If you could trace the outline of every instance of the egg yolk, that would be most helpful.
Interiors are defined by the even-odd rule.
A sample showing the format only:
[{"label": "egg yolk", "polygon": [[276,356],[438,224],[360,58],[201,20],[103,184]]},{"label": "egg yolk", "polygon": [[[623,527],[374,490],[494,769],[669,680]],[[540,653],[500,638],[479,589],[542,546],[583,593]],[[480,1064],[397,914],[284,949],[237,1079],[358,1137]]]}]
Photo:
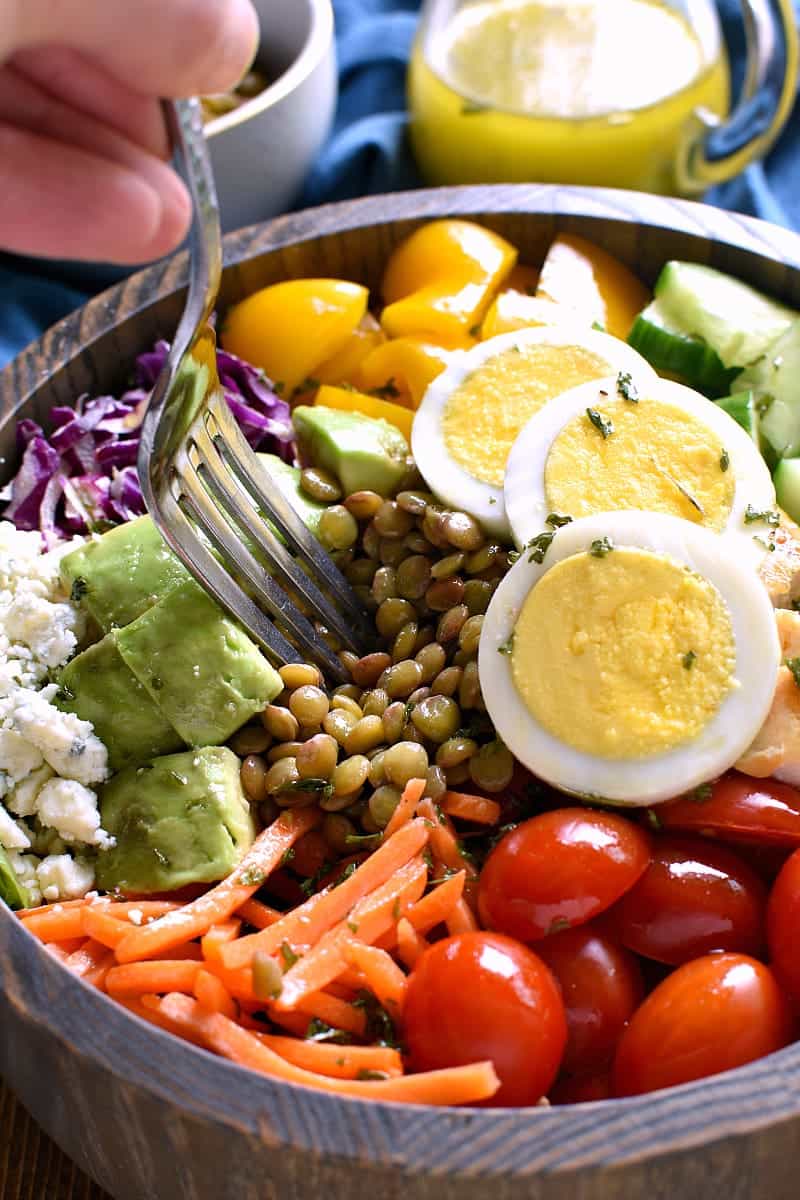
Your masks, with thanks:
[{"label": "egg yolk", "polygon": [[527,421],[553,397],[572,387],[610,373],[612,367],[598,355],[579,346],[552,345],[532,343],[505,351],[488,360],[469,375],[453,392],[446,405],[443,417],[444,440],[450,457],[474,478],[497,487],[502,487],[506,463],[512,444]]},{"label": "egg yolk", "polygon": [[[587,413],[570,420],[552,443],[545,466],[545,492],[549,508],[577,517],[630,508],[671,514],[721,532],[729,519],[736,487],[723,444],[711,429],[690,413],[673,404],[644,399],[637,403],[598,396],[595,412],[600,419],[594,422]],[[612,429],[604,434],[599,421],[610,422]]]},{"label": "egg yolk", "polygon": [[727,694],[735,687],[735,644],[729,610],[715,586],[667,556],[633,548],[606,549],[598,545],[599,553],[583,552],[560,561],[544,574],[526,597],[515,628],[510,663],[514,684],[529,712],[553,737],[577,750],[608,759],[639,759],[661,754],[696,738],[718,711]]}]

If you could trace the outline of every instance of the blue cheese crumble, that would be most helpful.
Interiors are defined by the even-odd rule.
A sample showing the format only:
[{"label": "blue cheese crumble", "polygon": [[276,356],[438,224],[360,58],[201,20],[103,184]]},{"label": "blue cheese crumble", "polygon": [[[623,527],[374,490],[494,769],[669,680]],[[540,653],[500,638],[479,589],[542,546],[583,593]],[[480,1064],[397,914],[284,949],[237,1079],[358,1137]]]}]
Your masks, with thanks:
[{"label": "blue cheese crumble", "polygon": [[85,631],[85,617],[63,591],[59,576],[60,559],[83,540],[75,539],[43,554],[40,533],[20,531],[8,522],[0,522],[0,847],[32,904],[84,896],[94,887],[93,856],[115,842],[102,828],[94,786],[108,777],[107,751],[89,723],[57,709],[52,702],[58,689],[51,674],[71,658]]}]

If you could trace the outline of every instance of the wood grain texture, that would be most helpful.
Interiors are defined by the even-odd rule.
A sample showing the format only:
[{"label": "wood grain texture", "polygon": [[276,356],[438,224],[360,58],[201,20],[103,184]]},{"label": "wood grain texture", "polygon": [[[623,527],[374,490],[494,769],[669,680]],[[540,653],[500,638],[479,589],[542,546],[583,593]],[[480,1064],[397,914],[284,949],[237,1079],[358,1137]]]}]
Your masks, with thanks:
[{"label": "wood grain texture", "polygon": [[46,1136],[22,1107],[9,1090],[0,1084],[0,1200],[111,1200],[109,1194],[102,1191]]},{"label": "wood grain texture", "polygon": [[[728,1200],[795,1200],[800,1159],[800,1045],[727,1075],[647,1097],[549,1110],[434,1110],[339,1099],[257,1077],[144,1025],[70,976],[3,909],[0,913],[0,1071],[51,1136],[118,1200],[348,1200],[355,1190],[387,1200],[578,1200],[633,1200],[704,1196],[711,1186]],[[295,275],[341,275],[377,287],[388,251],[416,225],[435,216],[474,215],[516,243],[527,261],[538,262],[557,228],[596,239],[652,282],[665,258],[680,257],[716,264],[800,308],[800,237],[720,210],[657,197],[557,187],[521,186],[437,190],[374,198],[288,216],[227,238],[223,306],[266,283]],[[0,456],[13,468],[13,416],[22,409],[44,421],[53,402],[71,402],[80,392],[109,390],[124,382],[132,357],[159,336],[168,336],[179,312],[185,262],[181,257],[141,273],[61,322],[0,375]]]}]

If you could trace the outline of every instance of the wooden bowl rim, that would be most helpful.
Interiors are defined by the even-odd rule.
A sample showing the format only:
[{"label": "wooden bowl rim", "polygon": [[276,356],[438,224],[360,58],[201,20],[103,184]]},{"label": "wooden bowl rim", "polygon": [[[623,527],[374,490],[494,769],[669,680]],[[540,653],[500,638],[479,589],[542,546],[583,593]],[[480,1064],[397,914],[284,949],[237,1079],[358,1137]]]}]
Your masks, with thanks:
[{"label": "wooden bowl rim", "polygon": [[[259,1076],[152,1027],[70,973],[0,904],[0,931],[10,961],[24,966],[28,984],[22,995],[6,988],[6,997],[25,1019],[54,1033],[75,1053],[170,1105],[238,1131],[261,1137],[271,1150],[286,1144],[365,1163],[381,1161],[422,1173],[467,1173],[482,1144],[505,1144],[488,1173],[528,1175],[541,1169],[554,1172],[621,1165],[739,1136],[800,1115],[800,1042],[733,1071],[644,1096],[550,1108],[522,1109],[431,1108],[340,1097]],[[541,185],[505,185],[425,190],[370,197],[291,214],[228,236],[225,240],[226,268],[310,238],[403,220],[510,213],[613,220],[696,235],[800,270],[800,236],[762,221],[687,201],[612,190]],[[134,296],[149,293],[146,301],[120,309],[117,304],[129,281],[118,284],[57,324],[19,355],[49,357],[53,374],[118,324],[180,288],[185,277],[186,255],[175,258],[165,279],[163,263],[136,274]],[[9,405],[7,421],[43,386],[41,381]],[[438,1147],[457,1140],[464,1152],[442,1164]],[[10,366],[0,373],[0,395],[12,396]],[[89,341],[80,340],[84,324],[94,330]],[[303,1136],[280,1134],[292,1124]]]}]

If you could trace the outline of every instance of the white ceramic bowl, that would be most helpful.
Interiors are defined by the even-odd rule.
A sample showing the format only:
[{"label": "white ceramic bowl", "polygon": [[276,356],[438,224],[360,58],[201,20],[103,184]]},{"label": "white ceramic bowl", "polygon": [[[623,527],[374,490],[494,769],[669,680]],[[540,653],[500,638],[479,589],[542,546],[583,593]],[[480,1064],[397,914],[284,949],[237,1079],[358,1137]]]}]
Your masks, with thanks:
[{"label": "white ceramic bowl", "polygon": [[297,198],[305,178],[330,129],[336,107],[337,81],[331,0],[254,0],[261,27],[261,44],[257,62],[274,82],[262,92],[232,112],[212,120],[206,127],[219,198],[224,232],[266,219],[286,210]]}]

